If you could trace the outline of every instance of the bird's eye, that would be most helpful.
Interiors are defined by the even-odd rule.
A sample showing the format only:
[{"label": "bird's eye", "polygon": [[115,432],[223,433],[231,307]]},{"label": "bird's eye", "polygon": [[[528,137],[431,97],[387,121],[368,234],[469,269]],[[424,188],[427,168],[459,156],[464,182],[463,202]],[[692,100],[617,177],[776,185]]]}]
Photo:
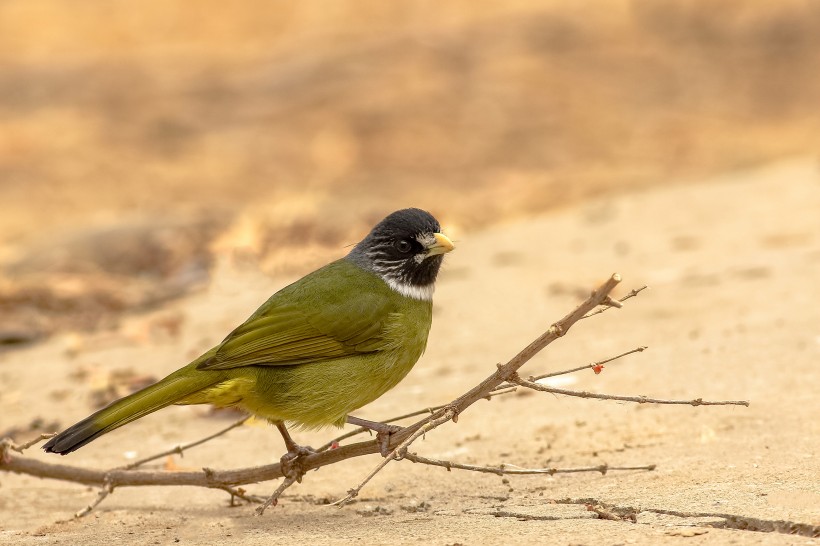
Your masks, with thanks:
[{"label": "bird's eye", "polygon": [[406,240],[402,239],[395,242],[395,247],[400,253],[405,254],[412,250],[412,246],[410,242]]}]

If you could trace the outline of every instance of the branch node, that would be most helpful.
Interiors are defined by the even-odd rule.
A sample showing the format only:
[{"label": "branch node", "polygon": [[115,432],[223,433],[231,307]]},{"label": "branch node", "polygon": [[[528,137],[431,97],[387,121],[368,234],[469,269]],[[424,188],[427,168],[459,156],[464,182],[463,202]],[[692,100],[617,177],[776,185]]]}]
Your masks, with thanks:
[{"label": "branch node", "polygon": [[0,440],[0,465],[9,463],[11,459],[8,452],[11,450],[15,451],[21,454],[27,449],[44,440],[49,439],[57,435],[56,433],[43,433],[28,442],[19,445],[14,442],[12,438],[6,437]]}]

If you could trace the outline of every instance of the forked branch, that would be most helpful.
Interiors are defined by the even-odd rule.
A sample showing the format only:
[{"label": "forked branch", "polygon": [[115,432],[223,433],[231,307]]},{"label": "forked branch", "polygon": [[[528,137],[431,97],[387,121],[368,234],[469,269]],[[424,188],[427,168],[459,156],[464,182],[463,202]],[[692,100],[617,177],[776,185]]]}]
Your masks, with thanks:
[{"label": "forked branch", "polygon": [[[497,365],[496,370],[476,386],[448,404],[413,412],[387,420],[391,422],[426,415],[419,420],[391,436],[389,446],[392,450],[367,477],[336,504],[343,505],[352,500],[372,477],[393,460],[406,459],[414,463],[495,474],[552,474],[574,472],[605,472],[615,470],[653,470],[655,465],[623,467],[605,466],[559,469],[555,468],[523,469],[508,465],[494,467],[470,465],[428,458],[408,451],[409,446],[420,437],[451,421],[457,422],[459,416],[477,401],[513,392],[520,387],[566,395],[645,403],[705,405],[749,404],[745,401],[711,402],[698,398],[687,401],[672,401],[653,398],[603,395],[557,389],[535,382],[540,379],[596,367],[645,349],[641,347],[595,363],[558,372],[522,379],[516,372],[535,355],[568,331],[579,320],[619,307],[622,302],[639,294],[645,287],[634,290],[619,300],[612,299],[610,293],[622,280],[616,273],[596,290],[579,306],[560,320],[506,363]],[[280,463],[232,470],[172,471],[146,470],[137,467],[159,458],[183,452],[223,434],[243,423],[245,419],[201,440],[180,446],[120,468],[105,470],[88,469],[37,460],[12,454],[12,450],[19,453],[50,435],[44,435],[20,447],[7,438],[0,443],[0,471],[11,472],[96,486],[101,488],[95,500],[76,516],[85,515],[111,494],[117,487],[134,486],[197,486],[227,491],[233,498],[239,498],[251,502],[260,502],[259,497],[247,494],[240,486],[286,477],[274,493],[256,511],[260,514],[269,506],[275,506],[281,494],[298,480],[292,476],[285,477]],[[376,439],[340,446],[339,442],[364,432],[364,429],[356,429],[329,442],[314,453],[300,459],[299,468],[304,472],[356,457],[378,453],[381,447]]]}]

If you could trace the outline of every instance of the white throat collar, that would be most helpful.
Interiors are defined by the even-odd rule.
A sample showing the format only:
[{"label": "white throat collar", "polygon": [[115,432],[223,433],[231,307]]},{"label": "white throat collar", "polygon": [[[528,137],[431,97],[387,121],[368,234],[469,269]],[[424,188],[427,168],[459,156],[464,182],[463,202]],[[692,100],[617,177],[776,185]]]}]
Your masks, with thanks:
[{"label": "white throat collar", "polygon": [[434,284],[431,284],[423,286],[417,286],[399,282],[389,277],[382,277],[382,278],[392,290],[406,297],[418,300],[427,301],[431,301],[434,293]]}]

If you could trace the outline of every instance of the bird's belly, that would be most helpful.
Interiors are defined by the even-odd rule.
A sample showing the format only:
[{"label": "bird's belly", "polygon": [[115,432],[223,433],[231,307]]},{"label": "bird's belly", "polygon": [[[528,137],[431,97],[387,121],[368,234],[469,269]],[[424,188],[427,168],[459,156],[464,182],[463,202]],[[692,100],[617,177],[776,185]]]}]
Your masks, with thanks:
[{"label": "bird's belly", "polygon": [[[236,405],[258,416],[272,420],[289,421],[306,428],[316,428],[328,425],[342,426],[349,412],[368,404],[395,386],[412,368],[421,354],[409,354],[405,351],[381,351],[378,355],[370,354],[356,355],[340,359],[293,366],[261,366],[245,368],[248,372],[256,374],[256,381],[237,379],[236,389],[223,385],[223,399],[239,399]],[[228,394],[232,390],[237,392]]]}]

